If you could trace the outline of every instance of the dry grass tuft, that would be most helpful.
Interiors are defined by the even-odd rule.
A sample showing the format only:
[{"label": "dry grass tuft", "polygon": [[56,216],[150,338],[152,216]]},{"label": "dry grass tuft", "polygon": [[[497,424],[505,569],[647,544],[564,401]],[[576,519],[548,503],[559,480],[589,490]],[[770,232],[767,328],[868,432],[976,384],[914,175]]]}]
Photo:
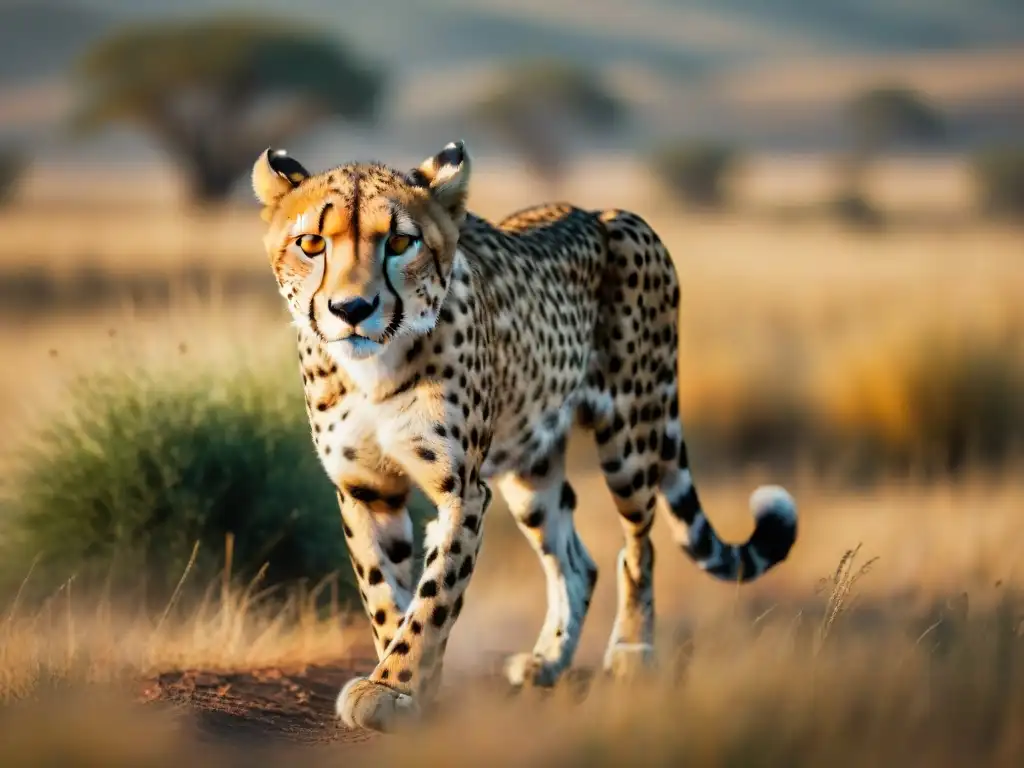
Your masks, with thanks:
[{"label": "dry grass tuft", "polygon": [[352,629],[352,619],[339,608],[336,592],[327,609],[318,601],[316,591],[295,591],[284,600],[271,600],[269,591],[259,590],[256,582],[246,585],[228,584],[209,590],[201,599],[170,602],[162,612],[89,596],[76,597],[74,580],[69,580],[54,594],[36,606],[22,606],[15,600],[0,619],[0,703],[37,696],[50,688],[86,684],[114,686],[137,684],[140,679],[163,671],[196,668],[230,671],[278,665],[300,665],[325,661],[343,656],[362,635]]},{"label": "dry grass tuft", "polygon": [[869,573],[878,558],[874,557],[854,569],[854,565],[863,544],[858,544],[855,548],[845,551],[834,572],[820,581],[817,588],[817,593],[827,592],[827,600],[822,621],[819,627],[816,643],[816,654],[820,651],[834,625],[841,615],[848,612],[853,608],[857,598],[853,593],[853,588],[858,581]]}]

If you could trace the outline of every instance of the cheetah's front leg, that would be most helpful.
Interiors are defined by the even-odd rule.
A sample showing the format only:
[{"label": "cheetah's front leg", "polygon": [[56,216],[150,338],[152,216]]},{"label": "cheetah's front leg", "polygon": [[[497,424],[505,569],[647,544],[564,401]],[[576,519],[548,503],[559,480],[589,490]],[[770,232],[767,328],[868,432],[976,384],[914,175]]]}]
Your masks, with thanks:
[{"label": "cheetah's front leg", "polygon": [[413,586],[413,524],[406,507],[408,488],[392,495],[383,494],[368,485],[344,484],[338,491],[343,530],[349,555],[358,583],[360,596],[369,619],[378,659],[382,658],[398,629],[399,624],[410,602]]},{"label": "cheetah's front leg", "polygon": [[440,682],[444,653],[450,632],[463,607],[464,593],[474,568],[481,541],[483,516],[490,504],[491,492],[479,478],[477,468],[462,463],[462,457],[439,456],[433,449],[420,446],[419,461],[437,465],[445,469],[442,473],[426,472],[420,485],[436,499],[439,516],[427,526],[423,572],[396,634],[377,666],[369,676],[352,680],[342,689],[337,702],[338,714],[346,725],[384,731],[393,730],[432,699]]}]

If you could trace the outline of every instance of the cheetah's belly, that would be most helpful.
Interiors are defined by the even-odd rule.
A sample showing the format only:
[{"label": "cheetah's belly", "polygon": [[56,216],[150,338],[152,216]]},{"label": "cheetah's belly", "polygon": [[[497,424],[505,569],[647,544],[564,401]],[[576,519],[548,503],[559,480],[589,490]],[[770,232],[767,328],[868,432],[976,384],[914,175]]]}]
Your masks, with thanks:
[{"label": "cheetah's belly", "polygon": [[544,409],[535,407],[524,413],[510,419],[510,426],[496,430],[489,452],[481,468],[481,475],[485,480],[510,472],[524,471],[550,454],[555,447],[566,442],[574,419],[578,396],[570,396],[552,408]]}]

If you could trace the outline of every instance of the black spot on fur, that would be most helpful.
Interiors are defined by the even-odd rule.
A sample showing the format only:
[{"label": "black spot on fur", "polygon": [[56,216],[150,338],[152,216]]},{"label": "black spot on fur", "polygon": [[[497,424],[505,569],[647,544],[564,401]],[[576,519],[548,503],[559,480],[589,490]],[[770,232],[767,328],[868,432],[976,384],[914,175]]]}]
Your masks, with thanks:
[{"label": "black spot on fur", "polygon": [[560,507],[564,510],[573,510],[576,505],[576,495],[571,485],[567,481],[563,483],[560,496]]},{"label": "black spot on fur", "polygon": [[385,552],[389,560],[394,563],[398,564],[403,562],[413,555],[413,548],[411,543],[404,540],[398,539],[387,543],[385,546]]},{"label": "black spot on fur", "polygon": [[408,654],[410,650],[410,647],[408,643],[404,641],[400,641],[391,649],[391,653],[397,655],[403,656]]},{"label": "black spot on fur", "polygon": [[438,586],[436,581],[428,580],[421,585],[419,593],[421,598],[434,598],[438,593]]},{"label": "black spot on fur", "polygon": [[523,519],[523,523],[527,528],[536,529],[543,525],[546,517],[545,512],[543,508],[535,508]]},{"label": "black spot on fur", "polygon": [[443,627],[448,618],[449,610],[446,606],[438,605],[433,610],[431,616],[431,622],[435,627],[439,628]]}]

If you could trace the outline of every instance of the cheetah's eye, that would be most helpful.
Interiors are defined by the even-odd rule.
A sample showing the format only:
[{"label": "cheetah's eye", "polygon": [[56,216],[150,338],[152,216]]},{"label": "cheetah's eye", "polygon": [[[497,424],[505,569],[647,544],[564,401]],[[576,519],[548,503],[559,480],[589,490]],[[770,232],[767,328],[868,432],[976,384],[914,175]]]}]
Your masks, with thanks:
[{"label": "cheetah's eye", "polygon": [[318,235],[306,234],[297,239],[297,243],[302,251],[308,256],[316,256],[324,252],[326,245],[325,239]]},{"label": "cheetah's eye", "polygon": [[389,237],[386,243],[386,247],[388,252],[393,255],[402,255],[415,243],[417,238],[408,235],[394,234]]}]

